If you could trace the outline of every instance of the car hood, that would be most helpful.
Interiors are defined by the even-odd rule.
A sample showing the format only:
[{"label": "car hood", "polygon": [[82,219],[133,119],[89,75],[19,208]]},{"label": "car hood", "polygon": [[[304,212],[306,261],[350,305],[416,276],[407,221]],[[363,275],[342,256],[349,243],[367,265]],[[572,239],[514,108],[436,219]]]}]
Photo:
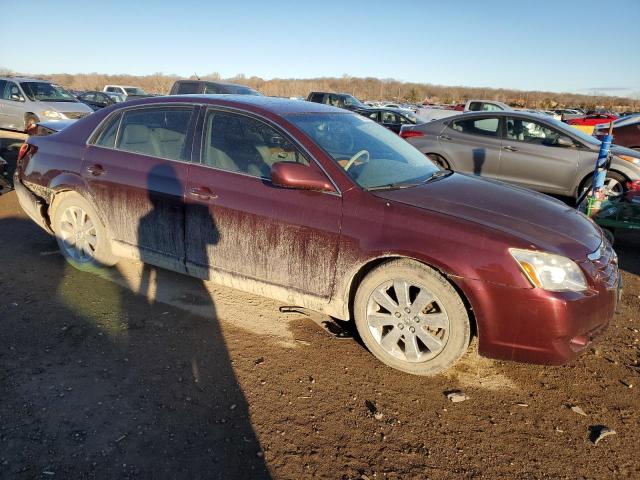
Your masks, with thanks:
[{"label": "car hood", "polygon": [[83,103],[79,101],[73,102],[55,102],[50,101],[46,102],[40,102],[40,104],[49,109],[57,111],[62,113],[67,112],[82,112],[93,113],[92,109]]},{"label": "car hood", "polygon": [[440,180],[414,187],[403,189],[372,192],[378,197],[446,215],[452,216],[494,229],[520,239],[520,247],[532,248],[560,254],[579,261],[585,260],[587,255],[598,248],[602,240],[601,232],[593,223],[582,214],[558,200],[533,191],[499,182],[461,174],[453,174]]},{"label": "car hood", "polygon": [[612,145],[610,150],[613,154],[618,155],[624,155],[629,156],[640,159],[640,151],[635,150],[621,146],[617,145]]}]

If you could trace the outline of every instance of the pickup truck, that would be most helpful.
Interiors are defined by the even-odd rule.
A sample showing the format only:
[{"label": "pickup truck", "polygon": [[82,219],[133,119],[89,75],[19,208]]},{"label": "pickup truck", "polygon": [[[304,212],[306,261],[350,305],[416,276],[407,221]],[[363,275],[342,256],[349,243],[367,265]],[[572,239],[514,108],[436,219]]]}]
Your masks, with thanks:
[{"label": "pickup truck", "polygon": [[[513,109],[504,103],[498,101],[478,100],[475,99],[467,101],[462,112],[476,112],[485,111],[489,112],[494,111],[511,111]],[[418,109],[417,115],[427,122],[430,121],[461,114],[460,110],[457,110],[435,106],[428,106]]]}]

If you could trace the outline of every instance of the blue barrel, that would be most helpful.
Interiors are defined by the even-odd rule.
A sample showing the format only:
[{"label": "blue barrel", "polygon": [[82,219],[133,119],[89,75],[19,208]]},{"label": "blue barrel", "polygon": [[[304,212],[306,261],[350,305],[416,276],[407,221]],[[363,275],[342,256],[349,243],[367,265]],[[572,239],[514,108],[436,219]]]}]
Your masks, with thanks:
[{"label": "blue barrel", "polygon": [[606,174],[606,165],[610,148],[613,139],[613,135],[607,134],[602,141],[601,146],[595,168],[592,192],[593,194],[598,189],[603,187],[605,182]]}]

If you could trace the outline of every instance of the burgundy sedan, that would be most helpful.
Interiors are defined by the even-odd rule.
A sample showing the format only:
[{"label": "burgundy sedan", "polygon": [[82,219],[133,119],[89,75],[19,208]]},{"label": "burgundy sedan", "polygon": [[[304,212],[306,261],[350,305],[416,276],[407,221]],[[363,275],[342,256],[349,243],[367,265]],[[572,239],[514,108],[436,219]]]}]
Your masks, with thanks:
[{"label": "burgundy sedan", "polygon": [[114,264],[121,257],[128,257],[355,322],[364,343],[377,358],[391,367],[415,374],[433,374],[451,367],[467,350],[472,334],[478,334],[480,354],[494,358],[551,364],[565,363],[604,330],[614,313],[619,279],[616,255],[596,225],[580,213],[551,198],[520,188],[440,169],[403,139],[361,115],[320,104],[250,96],[178,96],[149,98],[105,108],[51,136],[30,138],[20,153],[15,182],[20,203],[33,220],[56,236],[62,253],[72,265],[82,269]]}]

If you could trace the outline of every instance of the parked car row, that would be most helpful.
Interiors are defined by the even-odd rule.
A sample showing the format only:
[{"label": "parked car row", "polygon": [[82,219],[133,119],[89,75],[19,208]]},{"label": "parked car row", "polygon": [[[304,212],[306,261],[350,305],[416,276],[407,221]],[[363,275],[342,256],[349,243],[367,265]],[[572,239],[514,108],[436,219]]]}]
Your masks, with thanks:
[{"label": "parked car row", "polygon": [[[617,257],[599,228],[582,214],[555,199],[522,188],[437,168],[426,156],[397,135],[359,114],[321,104],[249,95],[221,96],[183,96],[148,98],[115,104],[76,122],[55,135],[32,137],[21,148],[14,180],[21,208],[41,227],[55,235],[61,251],[71,265],[84,270],[115,263],[124,256],[345,319],[353,319],[363,341],[375,357],[391,367],[414,374],[431,375],[450,368],[467,350],[472,334],[478,335],[478,353],[493,358],[552,364],[566,363],[605,330],[615,311],[619,285]],[[470,113],[421,125],[403,125],[419,139],[432,127],[435,140],[466,142],[481,168],[497,168],[488,159],[495,149],[511,146],[525,154],[513,163],[528,163],[527,150],[533,136],[543,145],[552,139],[546,124],[530,126],[541,117],[508,111]],[[570,146],[561,136],[549,148],[565,149],[579,155],[587,147]],[[473,151],[482,135],[496,144],[475,157]]]}]

